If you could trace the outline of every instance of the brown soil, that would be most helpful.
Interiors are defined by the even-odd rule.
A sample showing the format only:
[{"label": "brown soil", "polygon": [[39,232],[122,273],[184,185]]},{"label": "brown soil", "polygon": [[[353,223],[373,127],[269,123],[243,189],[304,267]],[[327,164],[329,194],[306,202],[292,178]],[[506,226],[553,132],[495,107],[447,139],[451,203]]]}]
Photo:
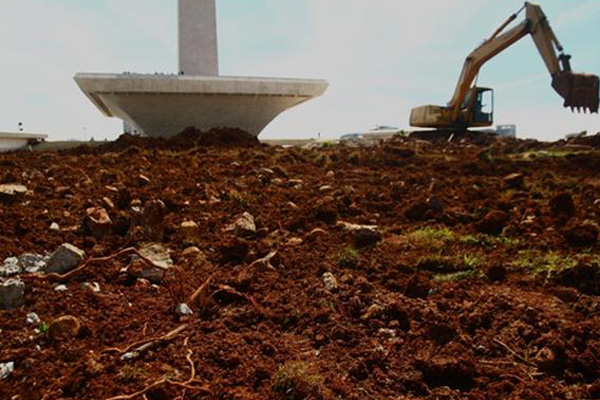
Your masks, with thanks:
[{"label": "brown soil", "polygon": [[[15,362],[15,371],[0,382],[0,399],[103,399],[145,391],[131,399],[538,399],[594,399],[600,396],[600,245],[593,239],[600,217],[600,154],[597,150],[570,156],[525,158],[514,155],[549,147],[532,141],[464,137],[448,140],[394,139],[373,147],[356,148],[341,146],[311,149],[267,147],[238,132],[223,130],[215,137],[190,130],[166,141],[125,136],[96,150],[83,148],[61,152],[0,154],[2,181],[23,183],[30,190],[20,202],[0,205],[0,259],[25,253],[49,253],[66,241],[86,251],[87,257],[104,257],[160,238],[176,264],[158,286],[121,272],[129,263],[129,255],[91,264],[84,271],[65,280],[69,292],[56,293],[51,279],[25,275],[25,305],[16,311],[0,311],[0,363]],[[256,233],[236,237],[228,227],[246,211],[255,218]],[[106,231],[89,226],[87,209],[105,207],[114,225]],[[368,230],[353,235],[338,225],[339,221],[378,226],[381,237]],[[132,359],[122,357],[136,342],[158,339]],[[148,203],[158,209],[159,217],[136,214],[134,207]],[[25,316],[32,311],[52,327],[27,325]],[[512,188],[504,178],[515,173],[524,174],[523,184]],[[195,315],[182,317],[174,309],[187,301]],[[151,219],[162,226],[143,230],[134,223]],[[329,271],[337,282],[327,291],[322,276]],[[180,228],[185,220],[197,223],[196,235]],[[99,282],[102,291],[95,294],[84,282]],[[60,231],[49,230],[51,223],[59,223]],[[174,336],[163,336],[184,325]]]}]

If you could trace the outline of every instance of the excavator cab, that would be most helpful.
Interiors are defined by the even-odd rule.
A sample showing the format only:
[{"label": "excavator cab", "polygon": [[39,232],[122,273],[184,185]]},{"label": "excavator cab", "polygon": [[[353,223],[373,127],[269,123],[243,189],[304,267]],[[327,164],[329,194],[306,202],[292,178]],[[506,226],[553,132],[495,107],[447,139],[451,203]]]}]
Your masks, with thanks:
[{"label": "excavator cab", "polygon": [[461,107],[462,114],[464,115],[465,122],[467,126],[479,127],[490,126],[493,124],[493,112],[494,100],[493,91],[491,88],[477,87],[473,87],[468,93]]}]

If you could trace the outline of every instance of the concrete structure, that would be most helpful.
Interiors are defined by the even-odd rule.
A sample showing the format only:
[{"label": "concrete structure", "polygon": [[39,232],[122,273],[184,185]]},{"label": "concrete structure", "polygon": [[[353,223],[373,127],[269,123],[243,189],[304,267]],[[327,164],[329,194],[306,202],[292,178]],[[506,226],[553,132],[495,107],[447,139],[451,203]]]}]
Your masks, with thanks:
[{"label": "concrete structure", "polygon": [[233,77],[218,76],[218,60],[215,0],[179,0],[179,53],[180,71],[179,75],[105,74],[78,73],[75,77],[75,81],[86,95],[105,116],[121,118],[131,131],[155,137],[167,137],[178,133],[187,127],[195,127],[205,131],[214,128],[232,127],[242,129],[256,136],[275,118],[285,110],[323,94],[329,85],[323,80]]},{"label": "concrete structure", "polygon": [[20,133],[4,133],[0,132],[0,152],[4,152],[9,151],[25,148],[29,145],[36,144],[42,142],[46,140],[48,136],[44,134]]}]

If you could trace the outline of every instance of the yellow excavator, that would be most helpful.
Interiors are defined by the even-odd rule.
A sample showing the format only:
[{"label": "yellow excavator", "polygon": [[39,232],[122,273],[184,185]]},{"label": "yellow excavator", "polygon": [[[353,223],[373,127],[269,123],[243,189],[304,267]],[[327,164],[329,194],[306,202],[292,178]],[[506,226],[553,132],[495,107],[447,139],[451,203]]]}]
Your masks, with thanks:
[{"label": "yellow excavator", "polygon": [[[415,108],[411,111],[410,126],[450,130],[464,130],[470,127],[484,127],[493,125],[493,92],[491,88],[477,87],[476,83],[481,67],[489,60],[528,34],[531,35],[552,77],[552,87],[564,100],[564,107],[597,113],[599,106],[599,78],[595,75],[576,73],[571,72],[570,60],[571,56],[564,54],[564,50],[551,28],[540,6],[528,2],[497,29],[491,37],[469,54],[464,64],[454,95],[446,107],[442,106],[428,105]],[[509,30],[505,31],[524,9],[526,16],[525,21]]]}]

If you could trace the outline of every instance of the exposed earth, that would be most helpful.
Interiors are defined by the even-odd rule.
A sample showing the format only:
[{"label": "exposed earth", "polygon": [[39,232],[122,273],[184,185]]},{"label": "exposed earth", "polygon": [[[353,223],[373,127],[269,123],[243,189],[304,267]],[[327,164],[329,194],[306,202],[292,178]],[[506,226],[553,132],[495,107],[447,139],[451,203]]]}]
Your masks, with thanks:
[{"label": "exposed earth", "polygon": [[0,370],[0,399],[141,399],[156,400],[187,399],[478,399],[576,400],[600,398],[600,135],[552,144],[472,135],[450,137],[443,135],[392,139],[373,146],[331,145],[286,148],[263,145],[239,131],[222,130],[208,135],[189,130],[168,141],[125,137],[100,147],[53,152],[18,152],[0,155],[0,290]]}]

